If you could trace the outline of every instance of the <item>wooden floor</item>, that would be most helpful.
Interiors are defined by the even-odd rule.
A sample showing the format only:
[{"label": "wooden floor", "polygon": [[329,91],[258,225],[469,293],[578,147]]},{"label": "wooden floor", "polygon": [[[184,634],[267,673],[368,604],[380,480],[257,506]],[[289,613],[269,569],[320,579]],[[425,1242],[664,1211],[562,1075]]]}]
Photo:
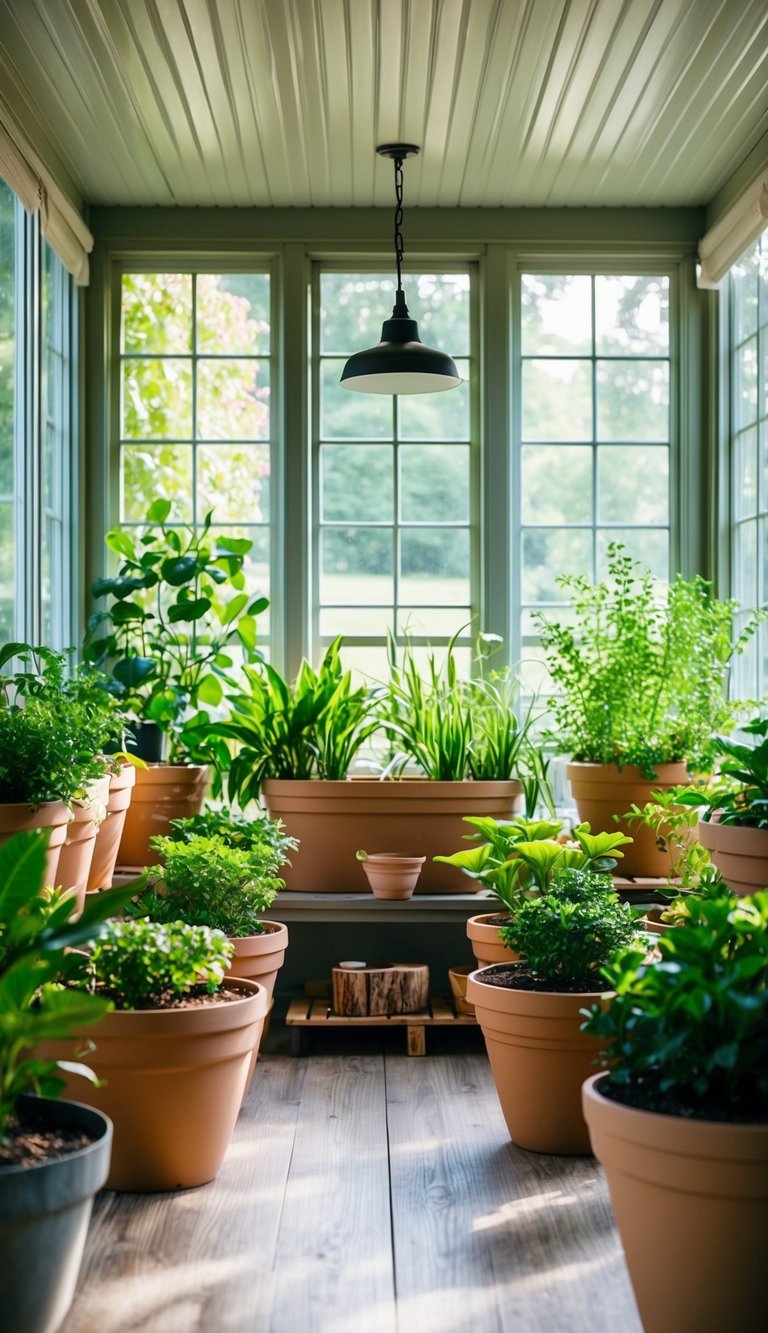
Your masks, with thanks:
[{"label": "wooden floor", "polygon": [[209,1186],[172,1195],[101,1195],[97,1201],[76,1300],[61,1333],[436,1333],[641,1333],[600,1170],[591,1159],[554,1158],[518,1150],[509,1142],[478,1031],[429,1032],[426,1058],[405,1056],[401,1033],[323,1033],[303,1058],[290,1057],[286,1030],[276,1024],[219,1178]]}]

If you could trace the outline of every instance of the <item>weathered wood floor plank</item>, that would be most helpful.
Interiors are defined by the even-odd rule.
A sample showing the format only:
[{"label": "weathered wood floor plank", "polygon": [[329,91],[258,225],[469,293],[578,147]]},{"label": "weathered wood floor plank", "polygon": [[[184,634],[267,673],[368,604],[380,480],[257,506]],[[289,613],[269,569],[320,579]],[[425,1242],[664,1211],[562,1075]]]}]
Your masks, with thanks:
[{"label": "weathered wood floor plank", "polygon": [[510,1144],[485,1056],[455,1054],[415,1061],[388,1053],[386,1061],[394,1236],[399,1329],[428,1333],[554,1333],[640,1333],[640,1325],[613,1222],[602,1173],[592,1159],[556,1158],[521,1151]]}]

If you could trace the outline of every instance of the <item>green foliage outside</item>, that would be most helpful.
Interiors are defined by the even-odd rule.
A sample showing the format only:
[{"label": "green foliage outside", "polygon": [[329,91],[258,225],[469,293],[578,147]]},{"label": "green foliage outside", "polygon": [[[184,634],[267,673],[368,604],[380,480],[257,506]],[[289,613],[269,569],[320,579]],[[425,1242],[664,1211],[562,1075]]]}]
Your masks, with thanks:
[{"label": "green foliage outside", "polygon": [[737,603],[713,598],[710,584],[698,576],[689,582],[678,575],[667,588],[658,585],[646,568],[632,560],[619,543],[609,547],[608,579],[593,585],[583,576],[561,576],[557,581],[571,599],[573,624],[538,616],[550,673],[561,694],[551,701],[560,746],[576,760],[638,765],[647,777],[653,777],[655,764],[682,760],[696,768],[707,767],[713,732],[733,722],[734,706],[726,697],[729,668],[734,654],[742,651],[759,621],[754,616],[734,642],[732,626]]},{"label": "green foliage outside", "polygon": [[603,969],[604,984],[617,993],[605,1012],[595,1007],[588,1016],[584,1030],[609,1039],[608,1085],[626,1090],[628,1101],[703,1119],[765,1119],[768,1115],[768,892],[737,898],[725,889],[719,896],[689,899],[687,924],[658,938],[659,959],[645,960],[638,949],[627,950]]},{"label": "green foliage outside", "polygon": [[115,748],[122,736],[122,719],[96,678],[85,669],[68,676],[66,657],[43,647],[33,648],[26,644],[10,643],[0,649],[0,670],[15,658],[23,669],[0,676],[0,802],[38,804],[48,801],[66,801],[83,795],[88,782],[104,776],[104,752]]},{"label": "green foliage outside", "polygon": [[229,846],[221,837],[194,835],[187,841],[177,841],[164,837],[152,837],[151,845],[161,856],[160,866],[148,871],[148,886],[131,910],[133,914],[168,924],[178,921],[211,927],[234,937],[249,936],[263,932],[261,917],[285,883],[277,875],[265,872],[262,851]]},{"label": "green foliage outside", "polygon": [[95,1024],[112,1006],[108,1000],[62,984],[75,974],[77,956],[67,953],[104,930],[106,918],[125,904],[135,889],[131,886],[102,892],[89,900],[76,922],[71,920],[77,904],[73,895],[50,895],[43,891],[48,836],[44,832],[32,831],[18,834],[0,846],[0,1140],[6,1140],[10,1120],[23,1092],[54,1097],[66,1084],[61,1072],[72,1070],[89,1077],[90,1071],[83,1065],[41,1059],[33,1053],[44,1040],[70,1037],[74,1031]]},{"label": "green foliage outside", "polygon": [[506,944],[520,954],[538,981],[574,991],[602,989],[601,970],[616,951],[630,942],[637,933],[636,915],[628,904],[619,900],[609,876],[575,868],[555,868],[547,889],[538,896],[521,902],[511,923],[501,927],[499,933]]},{"label": "green foliage outside", "polygon": [[80,984],[87,990],[112,1000],[117,1009],[157,1008],[177,1004],[189,993],[199,988],[212,995],[220,987],[235,949],[223,932],[200,925],[188,925],[179,921],[163,924],[141,919],[109,922],[102,935],[91,944],[89,957],[81,972]]}]

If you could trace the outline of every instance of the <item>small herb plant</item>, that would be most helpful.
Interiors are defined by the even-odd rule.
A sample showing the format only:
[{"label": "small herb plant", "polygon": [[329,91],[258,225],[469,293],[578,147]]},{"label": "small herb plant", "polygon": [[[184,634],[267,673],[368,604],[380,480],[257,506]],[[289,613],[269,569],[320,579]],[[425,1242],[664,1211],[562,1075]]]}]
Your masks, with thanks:
[{"label": "small herb plant", "polygon": [[212,511],[197,530],[169,523],[171,502],[159,498],[148,508],[145,527],[138,536],[123,527],[107,532],[106,545],[122,559],[116,576],[98,579],[91,587],[95,600],[108,599],[108,607],[90,616],[85,644],[85,659],[108,675],[108,687],[135,718],[156,723],[169,738],[169,757],[174,763],[197,757],[227,762],[227,747],[212,748],[208,737],[209,709],[218,707],[231,685],[231,673],[236,664],[233,648],[251,662],[259,659],[256,643],[256,617],[268,606],[267,599],[248,594],[243,565],[252,546],[251,540],[211,534]]},{"label": "small herb plant", "polygon": [[87,672],[68,673],[67,657],[49,649],[11,642],[0,649],[0,671],[15,659],[21,669],[0,676],[0,802],[38,804],[49,801],[67,801],[83,795],[88,782],[105,775],[104,750],[117,743],[122,733],[122,721],[93,677]]},{"label": "small herb plant", "polygon": [[290,853],[298,849],[298,840],[286,834],[282,820],[269,818],[265,813],[249,818],[225,809],[208,806],[202,813],[190,817],[171,821],[171,838],[175,841],[188,842],[195,836],[220,838],[227,846],[246,851],[259,860],[264,873],[277,874],[281,866],[289,861]]},{"label": "small herb plant", "polygon": [[207,837],[194,834],[187,841],[176,841],[167,837],[153,837],[149,843],[161,856],[160,864],[148,871],[148,887],[135,903],[132,912],[166,924],[183,921],[193,925],[210,927],[235,937],[249,936],[264,931],[261,915],[270,906],[283,883],[276,875],[264,871],[263,848],[253,850],[228,845],[220,836]]},{"label": "small herb plant", "polygon": [[[123,905],[134,891],[130,886],[100,893],[87,903],[77,922],[72,920],[76,899],[62,894],[48,895],[43,890],[47,837],[44,832],[32,831],[18,834],[0,846],[0,1145],[8,1139],[10,1118],[17,1116],[19,1098],[24,1092],[54,1097],[66,1084],[58,1070],[72,1069],[73,1065],[38,1058],[33,1053],[43,1040],[70,1036],[76,1028],[97,1023],[110,1007],[109,1000],[58,984],[74,972],[74,955],[65,953],[104,929],[104,919]],[[91,1072],[79,1064],[75,1070],[87,1076]]]},{"label": "small herb plant", "polygon": [[602,970],[607,986],[616,993],[607,1011],[591,1010],[583,1029],[609,1039],[608,1076],[600,1088],[623,1102],[649,1110],[704,1119],[768,1120],[768,892],[737,898],[726,890],[717,895],[687,900],[688,921],[684,928],[665,933],[658,941],[659,961],[644,961],[638,950],[626,950]]},{"label": "small herb plant", "polygon": [[229,796],[243,806],[258,798],[264,778],[319,779],[344,780],[352,763],[365,741],[377,730],[378,722],[373,716],[374,700],[368,688],[352,686],[351,672],[343,670],[340,657],[341,637],[334,639],[316,671],[305,659],[293,684],[287,683],[269,663],[243,669],[249,688],[234,695],[230,720],[213,728],[216,734],[238,743],[229,771]]},{"label": "small herb plant", "polygon": [[653,778],[656,763],[683,761],[700,770],[707,767],[713,733],[733,723],[734,705],[726,698],[729,669],[734,653],[740,653],[757,626],[759,616],[754,616],[734,642],[732,624],[737,602],[714,599],[710,583],[699,577],[687,581],[679,575],[665,588],[617,542],[608,547],[608,579],[593,585],[583,576],[561,576],[556,582],[570,596],[574,623],[557,622],[538,612],[543,647],[558,695],[551,702],[561,746],[578,761],[639,765],[646,777]]},{"label": "small herb plant", "polygon": [[564,869],[612,871],[623,854],[619,848],[633,840],[622,833],[592,833],[588,823],[576,827],[570,840],[561,843],[557,837],[562,826],[561,821],[515,819],[499,822],[489,817],[467,817],[463,821],[478,831],[476,835],[488,840],[451,856],[435,856],[433,860],[453,865],[494,892],[507,911],[515,914],[522,902],[533,893],[542,893],[547,890],[555,874]]},{"label": "small herb plant", "polygon": [[177,1005],[191,993],[215,993],[221,985],[235,948],[221,931],[177,921],[166,924],[145,920],[132,919],[109,923],[103,934],[93,942],[85,968],[84,985],[89,992],[111,999],[118,1010],[166,1007]]},{"label": "small herb plant", "polygon": [[536,897],[520,903],[513,921],[499,932],[505,944],[520,954],[536,980],[542,986],[560,990],[585,991],[600,989],[601,970],[619,948],[628,944],[637,934],[636,917],[629,905],[620,901],[614,890],[610,877],[583,869],[563,868],[555,871],[546,890]]},{"label": "small herb plant", "polygon": [[504,780],[516,775],[527,754],[528,736],[533,720],[533,702],[522,712],[518,711],[519,693],[517,683],[508,671],[487,671],[485,654],[478,652],[479,675],[470,679],[460,678],[454,650],[460,630],[450,641],[443,664],[432,651],[427,656],[426,677],[422,676],[411,645],[407,642],[398,661],[398,650],[393,635],[388,635],[389,680],[382,702],[382,727],[396,751],[385,773],[401,775],[409,763],[415,763],[425,776],[434,780],[455,781],[471,778],[477,780]]}]

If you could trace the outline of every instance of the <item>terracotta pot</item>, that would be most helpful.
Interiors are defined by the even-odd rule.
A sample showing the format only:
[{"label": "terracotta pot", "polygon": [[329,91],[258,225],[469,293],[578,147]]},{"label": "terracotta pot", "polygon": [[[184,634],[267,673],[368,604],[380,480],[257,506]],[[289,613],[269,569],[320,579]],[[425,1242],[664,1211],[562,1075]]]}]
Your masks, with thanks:
[{"label": "terracotta pot", "polygon": [[57,876],[61,848],[65,839],[68,825],[71,815],[68,806],[62,802],[45,802],[35,807],[26,803],[14,804],[0,804],[0,845],[17,833],[33,829],[50,829],[46,859],[45,884],[51,888],[59,882]]},{"label": "terracotta pot", "polygon": [[473,882],[452,866],[432,862],[433,855],[453,853],[468,832],[462,816],[492,816],[498,819],[510,818],[521,805],[521,785],[513,780],[501,782],[437,782],[421,779],[383,781],[357,778],[344,781],[265,780],[262,791],[271,816],[283,820],[287,833],[300,839],[300,849],[292,855],[292,865],[281,872],[288,890],[308,892],[354,892],[359,882],[354,856],[360,847],[405,846],[414,855],[427,857],[417,886],[417,893],[471,893]]},{"label": "terracotta pot", "polygon": [[109,776],[89,784],[85,799],[72,802],[73,817],[67,827],[65,841],[61,848],[56,881],[65,889],[74,890],[77,903],[77,910],[81,911],[84,905],[86,889],[99,827],[105,818],[109,791]]},{"label": "terracotta pot", "polygon": [[710,853],[712,861],[732,891],[739,895],[749,895],[768,887],[768,829],[763,829],[725,825],[715,821],[700,821],[698,825],[698,839]]},{"label": "terracotta pot", "polygon": [[[164,1191],[201,1185],[214,1178],[223,1160],[239,1111],[254,1049],[258,1044],[268,1005],[266,990],[255,982],[238,979],[235,984],[245,992],[242,999],[184,1008],[115,1011],[106,1015],[97,1026],[78,1035],[75,1050],[87,1039],[94,1041],[95,1050],[87,1055],[87,1064],[104,1083],[97,1088],[74,1076],[68,1076],[65,1096],[88,1103],[110,1117],[114,1124],[112,1163],[106,1187],[134,1191]],[[46,1042],[40,1049],[41,1058],[72,1058],[73,1042]]]},{"label": "terracotta pot", "polygon": [[145,769],[137,769],[132,799],[127,811],[118,853],[118,862],[121,866],[138,867],[157,864],[160,856],[149,847],[149,839],[153,836],[168,835],[172,819],[189,817],[200,812],[204,803],[208,778],[207,766],[152,764]]},{"label": "terracotta pot", "polygon": [[472,945],[473,952],[479,967],[519,961],[519,955],[502,942],[499,932],[499,926],[488,923],[492,918],[501,914],[504,910],[500,908],[494,912],[471,917],[467,920],[467,935]]},{"label": "terracotta pot", "polygon": [[404,900],[412,896],[426,858],[422,856],[408,856],[395,853],[371,853],[361,864],[374,896],[387,900]]},{"label": "terracotta pot", "polygon": [[579,1031],[583,1019],[580,1011],[605,998],[605,993],[572,993],[536,992],[490,985],[484,978],[485,968],[469,974],[466,997],[475,1007],[475,1016],[482,1027],[494,1080],[511,1139],[520,1146],[533,1151],[571,1155],[590,1153],[589,1134],[581,1111],[581,1086],[592,1071],[602,1040]]},{"label": "terracotta pot", "polygon": [[260,984],[266,992],[268,1000],[271,1001],[277,974],[284,961],[285,951],[288,944],[288,930],[284,924],[270,921],[263,921],[265,929],[263,933],[245,937],[229,937],[235,948],[235,953],[227,972],[228,976],[243,978]]},{"label": "terracotta pot", "polygon": [[136,778],[136,768],[130,764],[124,764],[118,772],[110,776],[106,816],[98,829],[87,885],[87,891],[107,888],[111,886],[127,810],[130,805]]},{"label": "terracotta pot", "polygon": [[475,970],[472,964],[450,968],[448,971],[449,981],[454,1002],[455,1012],[474,1015],[474,1006],[466,999],[467,983],[470,972]]},{"label": "terracotta pot", "polygon": [[0,1324],[7,1333],[56,1333],[65,1317],[74,1296],[95,1194],[106,1181],[112,1138],[112,1123],[90,1107],[65,1101],[28,1096],[21,1098],[22,1113],[45,1131],[66,1129],[87,1135],[88,1143],[76,1151],[32,1165],[4,1165],[0,1170],[0,1252],[2,1256],[2,1314]]},{"label": "terracotta pot", "polygon": [[592,832],[621,832],[633,838],[633,842],[620,849],[624,854],[615,871],[618,876],[664,878],[670,874],[670,857],[658,849],[655,835],[650,829],[630,826],[623,820],[615,820],[613,815],[622,815],[629,811],[633,803],[641,807],[649,801],[654,790],[667,790],[690,780],[690,773],[684,763],[656,764],[657,780],[646,780],[637,766],[573,762],[568,764],[566,771],[581,822],[590,822]]},{"label": "terracotta pot", "polygon": [[677,928],[671,923],[666,923],[661,920],[661,915],[666,909],[662,907],[650,908],[640,920],[638,924],[648,933],[661,935],[668,931]]},{"label": "terracotta pot", "polygon": [[[644,1333],[721,1333],[729,1329],[743,1333],[762,1333],[766,1326],[764,1262],[766,1218],[768,1214],[768,1125],[720,1123],[653,1113],[618,1104],[600,1094],[601,1074],[590,1077],[583,1088],[583,1104],[595,1154],[604,1168]],[[685,1237],[685,1261],[676,1265],[668,1281],[659,1276],[669,1271],[671,1239]]]}]

